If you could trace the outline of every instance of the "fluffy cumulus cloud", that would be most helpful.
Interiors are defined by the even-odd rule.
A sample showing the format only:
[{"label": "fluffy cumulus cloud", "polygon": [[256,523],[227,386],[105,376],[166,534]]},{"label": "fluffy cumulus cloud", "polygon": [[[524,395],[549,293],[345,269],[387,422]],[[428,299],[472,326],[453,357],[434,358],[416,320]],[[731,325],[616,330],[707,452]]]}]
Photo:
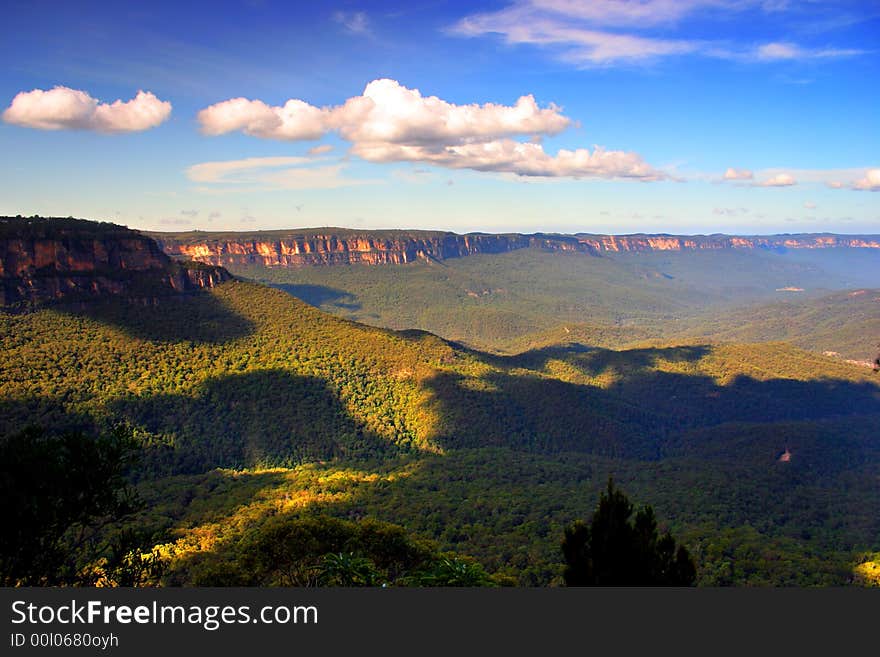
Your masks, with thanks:
[{"label": "fluffy cumulus cloud", "polygon": [[330,130],[338,130],[343,137],[351,141],[463,143],[475,139],[487,139],[518,134],[556,134],[570,125],[571,121],[562,115],[558,107],[539,108],[533,96],[523,96],[512,106],[492,104],[455,105],[433,96],[425,97],[416,89],[409,89],[390,79],[378,79],[367,84],[363,94],[349,99],[341,106],[319,108],[297,99],[288,100],[283,106],[270,106],[261,101],[236,98],[213,105],[199,112],[198,119],[205,134],[216,135],[237,131],[253,136],[286,140],[317,139]]},{"label": "fluffy cumulus cloud", "polygon": [[251,100],[244,98],[235,98],[212,105],[200,111],[197,117],[203,132],[208,135],[215,136],[235,131],[239,131],[252,136],[288,140],[304,140],[320,138],[328,128],[329,112],[310,105],[300,100],[289,100],[283,106],[277,107],[270,106],[259,100]]},{"label": "fluffy cumulus cloud", "polygon": [[[240,98],[224,101],[199,112],[198,119],[205,134],[216,135],[237,131],[257,137],[286,140],[316,139],[333,130],[352,144],[352,153],[368,161],[381,162],[407,161],[428,163],[444,167],[506,172],[530,176],[615,177],[654,180],[665,177],[634,153],[593,149],[560,150],[555,156],[545,153],[539,137],[558,134],[574,123],[556,106],[540,107],[532,95],[521,96],[512,106],[492,103],[460,105],[448,102],[435,96],[426,96],[389,78],[369,82],[361,95],[350,98],[340,105],[320,108],[293,98],[281,106],[270,106],[261,101]],[[513,137],[530,137],[528,142],[518,142]]]},{"label": "fluffy cumulus cloud", "polygon": [[852,188],[859,191],[880,191],[880,169],[876,168],[866,170],[864,177],[859,179],[853,183]]},{"label": "fluffy cumulus cloud", "polygon": [[759,187],[786,187],[795,185],[798,183],[792,175],[785,173],[779,173],[757,184]]},{"label": "fluffy cumulus cloud", "polygon": [[728,168],[723,175],[723,179],[727,181],[748,180],[752,180],[754,176],[751,170],[745,169]]},{"label": "fluffy cumulus cloud", "polygon": [[47,91],[38,89],[17,94],[2,116],[5,122],[16,125],[45,130],[78,129],[109,133],[137,132],[156,127],[168,119],[173,108],[170,102],[160,100],[151,92],[139,91],[133,99],[126,102],[120,100],[110,103],[103,103],[83,91],[60,86]]}]

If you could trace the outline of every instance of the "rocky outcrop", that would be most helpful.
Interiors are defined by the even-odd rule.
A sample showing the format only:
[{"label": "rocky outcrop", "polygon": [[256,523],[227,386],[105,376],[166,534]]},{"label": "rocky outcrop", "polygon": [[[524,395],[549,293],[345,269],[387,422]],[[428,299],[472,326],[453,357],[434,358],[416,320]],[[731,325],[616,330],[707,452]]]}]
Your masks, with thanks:
[{"label": "rocky outcrop", "polygon": [[786,249],[842,247],[853,248],[880,248],[880,236],[847,236],[820,234],[741,237],[737,236],[610,235],[496,234],[473,233],[464,235],[423,231],[370,231],[356,232],[346,229],[314,229],[305,231],[265,231],[257,233],[194,233],[176,234],[150,233],[164,252],[172,256],[220,266],[243,267],[254,265],[273,267],[294,267],[345,264],[402,264],[420,260],[440,260],[484,253],[501,253],[531,247],[547,250],[598,255],[605,252],[673,251],[727,249]]},{"label": "rocky outcrop", "polygon": [[153,240],[123,226],[71,219],[0,217],[0,307],[28,307],[54,301],[80,300],[110,295],[146,298],[212,287],[233,277],[225,269],[201,263],[189,263],[173,260],[166,255]]}]

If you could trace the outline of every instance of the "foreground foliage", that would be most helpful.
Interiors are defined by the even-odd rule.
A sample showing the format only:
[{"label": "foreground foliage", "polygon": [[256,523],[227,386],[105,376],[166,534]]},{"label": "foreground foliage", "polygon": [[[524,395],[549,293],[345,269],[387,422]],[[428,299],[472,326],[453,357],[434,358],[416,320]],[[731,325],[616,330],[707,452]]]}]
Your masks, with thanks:
[{"label": "foreground foliage", "polygon": [[134,562],[132,548],[134,537],[130,534],[115,534],[108,543],[101,540],[100,528],[117,522],[134,511],[137,503],[133,490],[123,476],[136,449],[136,443],[123,428],[97,437],[77,432],[66,432],[59,435],[48,434],[37,428],[28,429],[0,439],[0,513],[4,528],[0,542],[0,582],[4,585],[53,585],[95,583],[94,570],[82,571],[83,566],[102,558],[104,567],[102,575],[131,586],[133,572],[147,565]]}]

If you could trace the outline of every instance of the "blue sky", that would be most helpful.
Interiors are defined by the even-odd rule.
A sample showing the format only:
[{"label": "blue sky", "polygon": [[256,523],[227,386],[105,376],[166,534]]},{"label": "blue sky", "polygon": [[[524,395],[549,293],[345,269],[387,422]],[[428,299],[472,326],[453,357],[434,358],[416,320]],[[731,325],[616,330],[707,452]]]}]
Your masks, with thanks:
[{"label": "blue sky", "polygon": [[155,230],[245,230],[316,226],[431,228],[464,231],[738,233],[810,232],[880,233],[880,3],[761,0],[524,1],[291,3],[273,0],[199,3],[70,3],[29,1],[5,3],[0,74],[0,144],[6,154],[0,167],[0,214],[80,216]]}]

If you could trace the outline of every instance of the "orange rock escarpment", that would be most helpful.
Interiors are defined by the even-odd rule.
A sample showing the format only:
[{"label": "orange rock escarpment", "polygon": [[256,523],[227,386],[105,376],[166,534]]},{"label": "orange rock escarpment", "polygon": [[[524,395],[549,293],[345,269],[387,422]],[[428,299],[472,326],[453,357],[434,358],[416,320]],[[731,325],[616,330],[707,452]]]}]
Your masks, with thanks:
[{"label": "orange rock escarpment", "polygon": [[223,268],[193,263],[176,262],[167,256],[152,239],[121,226],[70,219],[0,217],[0,306],[32,305],[45,302],[87,298],[108,295],[146,297],[211,287],[233,277]]},{"label": "orange rock escarpment", "polygon": [[157,243],[167,254],[215,265],[243,265],[256,264],[273,267],[348,264],[404,264],[420,260],[439,260],[481,253],[501,253],[529,246],[529,238],[521,235],[444,234],[421,235],[414,233],[404,236],[387,237],[367,234],[342,237],[331,233],[323,234],[292,235],[273,239],[245,234],[231,238],[206,235],[204,240],[179,239],[152,232]]},{"label": "orange rock escarpment", "polygon": [[420,260],[439,260],[485,253],[502,253],[530,247],[546,250],[598,255],[605,252],[625,252],[750,249],[880,248],[880,236],[849,236],[818,234],[741,237],[737,236],[611,235],[491,234],[475,233],[463,235],[422,231],[366,231],[355,233],[347,229],[313,229],[305,231],[273,231],[261,233],[198,233],[175,234],[149,233],[165,253],[213,265],[238,267],[252,265],[275,267],[292,267],[349,264],[403,264]]}]

